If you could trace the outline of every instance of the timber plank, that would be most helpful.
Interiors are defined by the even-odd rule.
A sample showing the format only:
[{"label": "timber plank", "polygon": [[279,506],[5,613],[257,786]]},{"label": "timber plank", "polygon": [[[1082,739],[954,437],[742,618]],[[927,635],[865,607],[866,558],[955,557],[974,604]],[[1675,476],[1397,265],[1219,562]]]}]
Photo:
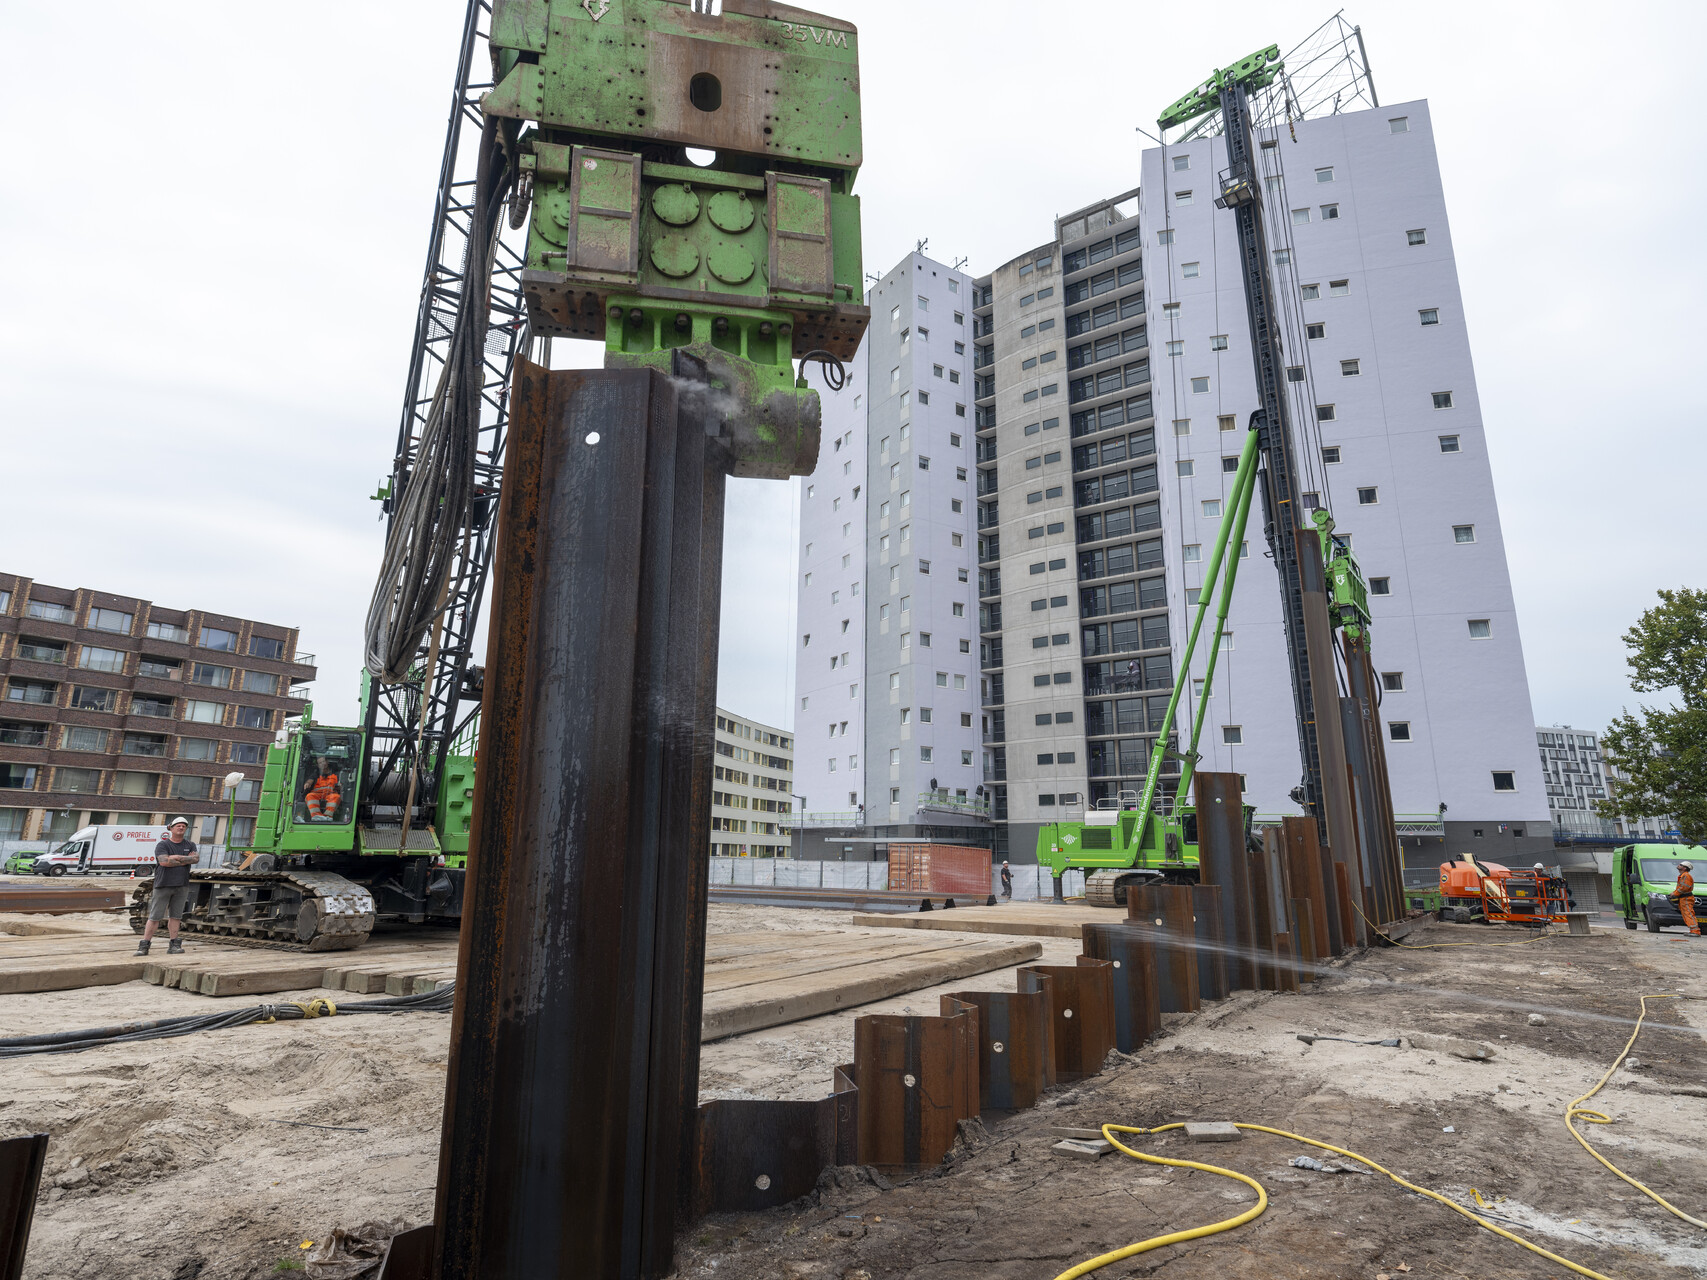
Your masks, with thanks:
[{"label": "timber plank", "polygon": [[853,920],[858,925],[879,928],[1080,939],[1082,923],[1117,923],[1126,917],[1116,910],[1077,904],[1053,905],[1010,904],[994,907],[972,907],[926,913],[854,913]]},{"label": "timber plank", "polygon": [[0,995],[34,993],[76,989],[93,986],[114,985],[137,980],[141,977],[144,964],[143,957],[133,957],[62,962],[35,968],[0,972]]}]

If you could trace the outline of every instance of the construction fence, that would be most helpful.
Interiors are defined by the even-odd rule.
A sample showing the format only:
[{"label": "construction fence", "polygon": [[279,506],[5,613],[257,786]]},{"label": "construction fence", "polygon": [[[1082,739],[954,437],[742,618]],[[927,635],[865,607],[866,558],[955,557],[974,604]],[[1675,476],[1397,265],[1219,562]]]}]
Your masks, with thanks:
[{"label": "construction fence", "polygon": [[[710,886],[821,889],[887,890],[890,865],[885,861],[844,862],[785,859],[718,857],[710,858]],[[1014,901],[1048,899],[1053,896],[1053,882],[1047,868],[1033,864],[1011,866]],[[1084,873],[1070,868],[1063,878],[1063,892],[1067,897],[1083,896]],[[992,866],[990,894],[1001,895],[999,866]]]}]

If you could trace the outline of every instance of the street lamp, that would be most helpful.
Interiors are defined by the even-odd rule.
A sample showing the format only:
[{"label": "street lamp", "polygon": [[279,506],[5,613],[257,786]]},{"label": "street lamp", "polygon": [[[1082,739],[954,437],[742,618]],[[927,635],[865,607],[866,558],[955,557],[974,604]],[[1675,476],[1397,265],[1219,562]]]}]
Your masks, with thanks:
[{"label": "street lamp", "polygon": [[227,792],[228,802],[228,822],[226,830],[226,849],[229,856],[232,841],[231,836],[234,820],[235,798],[237,787],[246,780],[246,775],[240,771],[233,771],[226,774],[223,780]]}]

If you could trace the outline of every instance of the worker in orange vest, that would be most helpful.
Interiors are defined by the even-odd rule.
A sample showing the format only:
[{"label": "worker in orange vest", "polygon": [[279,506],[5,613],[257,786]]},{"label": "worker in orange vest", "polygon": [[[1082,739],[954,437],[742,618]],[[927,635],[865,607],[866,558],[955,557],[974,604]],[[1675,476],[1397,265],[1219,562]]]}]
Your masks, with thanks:
[{"label": "worker in orange vest", "polygon": [[317,760],[318,774],[305,792],[306,803],[311,820],[334,820],[341,798],[338,775],[330,766],[326,758],[320,756]]},{"label": "worker in orange vest", "polygon": [[1694,883],[1692,875],[1692,863],[1680,862],[1674,891],[1669,897],[1676,902],[1684,924],[1692,935],[1701,936],[1701,930],[1695,913],[1694,894]]}]

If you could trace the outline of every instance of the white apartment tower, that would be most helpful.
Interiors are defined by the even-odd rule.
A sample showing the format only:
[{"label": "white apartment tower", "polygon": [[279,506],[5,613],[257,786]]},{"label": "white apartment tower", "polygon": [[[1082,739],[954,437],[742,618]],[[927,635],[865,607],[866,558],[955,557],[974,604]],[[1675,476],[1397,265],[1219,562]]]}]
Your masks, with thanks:
[{"label": "white apartment tower", "polygon": [[[880,836],[930,822],[931,779],[950,800],[985,786],[998,854],[1029,862],[1041,824],[1075,817],[1096,800],[1140,788],[1157,735],[1189,732],[1198,686],[1189,683],[1172,727],[1164,714],[1176,680],[1202,677],[1203,654],[1182,674],[1183,644],[1257,391],[1231,215],[1213,206],[1226,151],[1219,135],[1142,153],[1139,187],[1057,219],[1051,239],[975,280],[914,254],[870,292],[873,325],[845,390],[825,395],[825,447],[803,497],[798,777],[812,811],[833,810]],[[1544,856],[1552,841],[1520,641],[1428,108],[1422,101],[1307,119],[1260,134],[1274,283],[1292,320],[1283,338],[1305,501],[1329,507],[1368,575],[1394,806],[1418,864],[1462,845],[1500,861]],[[1201,769],[1240,773],[1259,815],[1291,814],[1301,769],[1275,572],[1253,513],[1205,724]]]},{"label": "white apartment tower", "polygon": [[867,293],[872,326],[839,391],[816,379],[824,404],[824,439],[817,468],[801,488],[796,730],[798,787],[805,813],[898,836],[943,836],[942,828],[986,827],[978,722],[973,451],[970,366],[970,277],[917,252],[904,259]]}]

